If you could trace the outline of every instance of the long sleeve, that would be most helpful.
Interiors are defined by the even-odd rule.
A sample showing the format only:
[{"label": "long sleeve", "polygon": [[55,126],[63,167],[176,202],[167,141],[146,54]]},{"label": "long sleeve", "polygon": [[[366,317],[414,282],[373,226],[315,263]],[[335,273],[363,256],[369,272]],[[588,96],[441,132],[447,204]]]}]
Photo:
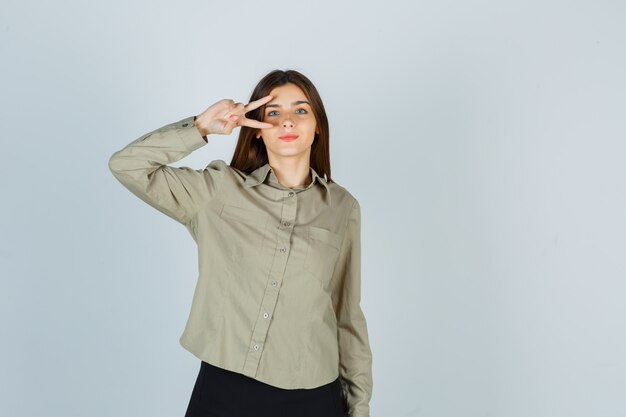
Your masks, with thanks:
[{"label": "long sleeve", "polygon": [[153,207],[186,226],[204,202],[216,194],[226,166],[223,160],[213,160],[204,170],[196,170],[186,167],[177,168],[166,165],[179,160],[208,143],[194,124],[194,115],[146,133],[110,156],[108,165],[112,173],[128,190]]},{"label": "long sleeve", "polygon": [[355,200],[348,217],[348,223],[341,250],[333,275],[332,301],[337,320],[339,352],[339,374],[345,402],[346,413],[347,417],[369,417],[369,404],[372,394],[373,385],[372,376],[372,355],[369,342],[366,320],[360,306],[361,294],[361,242],[360,237],[361,225],[360,204]]}]

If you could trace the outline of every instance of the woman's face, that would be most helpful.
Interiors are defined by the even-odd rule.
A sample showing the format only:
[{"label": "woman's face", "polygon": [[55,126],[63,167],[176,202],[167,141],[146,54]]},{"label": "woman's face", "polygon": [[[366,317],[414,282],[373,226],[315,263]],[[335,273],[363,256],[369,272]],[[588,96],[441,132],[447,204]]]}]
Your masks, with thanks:
[{"label": "woman's face", "polygon": [[[316,131],[316,120],[309,102],[302,90],[294,84],[289,83],[273,89],[269,94],[273,96],[272,100],[265,105],[263,121],[272,124],[273,128],[261,129],[256,134],[257,139],[262,137],[268,153],[268,158],[272,154],[272,158],[281,157],[301,156],[309,162],[311,147]],[[290,138],[280,138],[285,135],[297,135],[296,139]]]}]

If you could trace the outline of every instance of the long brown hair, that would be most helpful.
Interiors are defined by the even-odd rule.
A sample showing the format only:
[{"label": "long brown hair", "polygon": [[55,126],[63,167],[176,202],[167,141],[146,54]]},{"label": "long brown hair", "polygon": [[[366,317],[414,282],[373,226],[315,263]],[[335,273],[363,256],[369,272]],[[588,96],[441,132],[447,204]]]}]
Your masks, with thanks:
[{"label": "long brown hair", "polygon": [[[289,83],[295,84],[302,90],[311,105],[319,132],[315,134],[311,149],[310,165],[323,179],[325,175],[327,182],[332,183],[329,150],[329,126],[327,116],[320,96],[314,85],[306,76],[295,70],[276,70],[270,72],[261,79],[253,91],[249,102],[265,97],[276,87]],[[238,139],[230,165],[248,174],[268,162],[267,150],[263,141],[255,138],[258,129],[245,126],[241,126]],[[265,105],[246,113],[246,118],[264,121]]]}]

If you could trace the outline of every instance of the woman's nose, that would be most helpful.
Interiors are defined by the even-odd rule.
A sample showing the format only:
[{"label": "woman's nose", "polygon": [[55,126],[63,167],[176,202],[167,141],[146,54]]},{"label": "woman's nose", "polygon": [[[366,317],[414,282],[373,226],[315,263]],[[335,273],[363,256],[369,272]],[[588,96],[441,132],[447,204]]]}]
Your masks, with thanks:
[{"label": "woman's nose", "polygon": [[287,118],[288,119],[283,120],[282,125],[284,127],[293,127],[294,125],[293,121],[291,119]]}]

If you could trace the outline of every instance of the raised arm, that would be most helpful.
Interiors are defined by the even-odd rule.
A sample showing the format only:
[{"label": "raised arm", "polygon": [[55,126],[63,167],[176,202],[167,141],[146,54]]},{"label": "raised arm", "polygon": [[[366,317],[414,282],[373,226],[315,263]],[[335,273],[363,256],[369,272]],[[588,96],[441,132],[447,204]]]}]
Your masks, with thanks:
[{"label": "raised arm", "polygon": [[179,222],[186,225],[204,201],[214,195],[220,183],[225,163],[219,160],[212,162],[205,170],[195,170],[187,167],[175,168],[166,165],[181,159],[207,143],[194,124],[194,115],[167,125],[143,135],[113,154],[109,160],[109,167],[114,176],[130,191],[145,202]]},{"label": "raised arm", "polygon": [[187,225],[203,204],[216,194],[227,166],[222,159],[213,160],[205,169],[195,170],[188,167],[171,167],[167,165],[177,161],[208,143],[207,134],[230,134],[235,126],[244,126],[266,128],[273,125],[245,118],[245,113],[271,100],[272,96],[267,96],[246,105],[227,99],[216,102],[198,116],[190,116],[152,131],[143,135],[113,154],[109,159],[108,165],[112,173],[128,190],[147,203],[182,224]]}]

